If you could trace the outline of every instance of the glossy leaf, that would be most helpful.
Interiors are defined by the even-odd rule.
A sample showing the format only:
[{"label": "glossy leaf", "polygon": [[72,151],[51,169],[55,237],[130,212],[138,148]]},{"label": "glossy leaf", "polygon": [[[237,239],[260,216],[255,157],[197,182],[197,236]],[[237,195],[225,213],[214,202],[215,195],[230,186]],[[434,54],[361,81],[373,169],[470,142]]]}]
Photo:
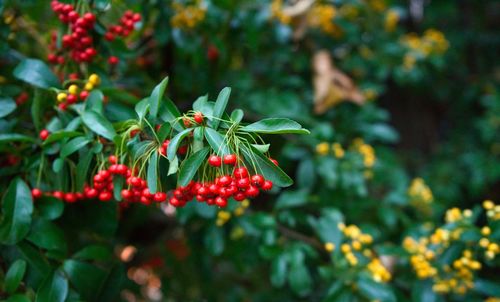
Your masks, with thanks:
[{"label": "glossy leaf", "polygon": [[185,129],[172,138],[169,144],[167,151],[167,157],[169,161],[173,160],[182,141],[192,130],[193,129]]},{"label": "glossy leaf", "polygon": [[64,210],[64,202],[59,199],[49,196],[44,196],[36,201],[37,205],[36,208],[40,216],[45,219],[52,220],[59,218],[62,214]]},{"label": "glossy leaf", "polygon": [[72,138],[77,136],[81,136],[84,134],[83,133],[75,131],[67,130],[62,130],[51,133],[43,143],[44,146],[48,145],[52,143],[57,142],[63,139],[68,138]]},{"label": "glossy leaf", "polygon": [[105,261],[110,260],[113,256],[113,254],[109,247],[102,245],[91,245],[85,247],[73,255],[73,258],[83,260],[98,260]]},{"label": "glossy leaf", "polygon": [[61,272],[57,271],[48,276],[42,283],[37,292],[36,298],[36,302],[64,302],[68,294],[68,281],[64,275]]},{"label": "glossy leaf", "polygon": [[73,139],[64,144],[62,148],[61,147],[60,156],[62,157],[66,157],[79,150],[91,142],[90,140],[85,137],[77,137]]},{"label": "glossy leaf", "polygon": [[236,123],[240,123],[242,120],[244,116],[244,114],[243,110],[239,109],[234,109],[236,110],[233,110],[230,117],[232,121]]},{"label": "glossy leaf", "polygon": [[85,262],[74,260],[66,260],[63,265],[63,269],[69,278],[70,282],[73,286],[86,300],[91,301],[95,301],[99,291],[101,285],[105,279],[106,275],[105,271],[93,265],[89,264]]},{"label": "glossy leaf", "polygon": [[89,151],[88,152],[84,152],[80,154],[80,159],[77,165],[76,172],[76,178],[75,182],[76,190],[78,191],[82,191],[85,184],[88,173],[88,170],[90,166],[90,164],[93,158],[93,153]]},{"label": "glossy leaf", "polygon": [[63,231],[56,225],[50,221],[41,219],[36,219],[33,223],[31,231],[28,235],[27,240],[31,242],[37,246],[44,249],[51,250],[66,251],[66,242]]},{"label": "glossy leaf", "polygon": [[95,89],[90,92],[90,93],[85,101],[85,111],[92,111],[96,112],[100,114],[103,114],[104,110],[103,101],[104,103],[104,95],[101,90]]},{"label": "glossy leaf", "polygon": [[102,136],[107,139],[113,141],[113,138],[117,135],[112,125],[105,117],[98,113],[94,111],[85,111],[82,115],[82,119],[85,125],[98,135]]},{"label": "glossy leaf", "polygon": [[135,105],[135,111],[137,114],[139,120],[143,120],[146,115],[148,111],[150,106],[149,100],[150,99],[147,98],[143,99]]},{"label": "glossy leaf", "polygon": [[40,60],[36,59],[24,59],[17,65],[12,74],[18,79],[26,82],[34,86],[41,88],[60,87],[59,81],[56,76],[44,62]]},{"label": "glossy leaf", "polygon": [[7,272],[5,276],[4,282],[5,290],[7,293],[11,294],[15,292],[19,286],[23,278],[26,271],[26,261],[20,259],[12,263]]},{"label": "glossy leaf", "polygon": [[267,179],[272,180],[273,184],[279,187],[287,187],[293,184],[293,180],[284,172],[268,158],[252,147],[241,146],[240,149],[245,159],[249,162],[255,161],[257,167],[260,173]]},{"label": "glossy leaf", "polygon": [[34,142],[35,140],[33,137],[25,135],[19,134],[11,133],[9,134],[0,134],[0,143],[15,142]]},{"label": "glossy leaf", "polygon": [[231,153],[231,151],[224,139],[224,136],[223,136],[218,132],[212,129],[207,127],[204,132],[205,132],[205,137],[207,141],[215,153],[222,156],[227,155]]},{"label": "glossy leaf", "polygon": [[28,234],[31,223],[31,215],[33,211],[33,202],[30,189],[24,181],[19,178],[17,178],[11,182],[2,200],[2,219],[0,223],[0,241],[5,244],[14,244],[20,241]]},{"label": "glossy leaf", "polygon": [[202,164],[205,160],[209,153],[209,148],[205,147],[192,155],[183,161],[180,168],[178,180],[178,186],[186,186],[192,179]]},{"label": "glossy leaf", "polygon": [[367,278],[360,278],[357,283],[360,293],[365,297],[370,300],[377,300],[383,302],[395,302],[396,298],[392,288],[385,284],[377,282],[371,279]]},{"label": "glossy leaf", "polygon": [[231,90],[232,89],[228,87],[224,87],[220,92],[214,106],[212,115],[213,119],[211,121],[211,125],[214,130],[217,130],[218,127],[220,122],[220,119],[223,115],[227,106]]},{"label": "glossy leaf", "polygon": [[174,128],[178,131],[182,131],[183,129],[182,125],[178,122],[175,120],[180,116],[180,112],[176,106],[170,99],[166,99],[165,101],[161,103],[159,111],[160,116],[163,121],[171,124],[173,129]]},{"label": "glossy leaf", "polygon": [[309,134],[310,132],[306,129],[302,128],[300,124],[292,120],[285,118],[267,118],[251,124],[240,128],[241,131],[260,133],[269,134],[297,133],[298,134]]},{"label": "glossy leaf", "polygon": [[151,116],[155,117],[159,114],[158,113],[160,106],[166,87],[168,83],[168,77],[166,77],[154,88],[149,98],[149,107]]},{"label": "glossy leaf", "polygon": [[157,192],[158,174],[159,157],[159,153],[155,151],[155,153],[154,151],[149,159],[149,161],[147,171],[147,181],[149,190],[152,194]]},{"label": "glossy leaf", "polygon": [[12,98],[4,97],[0,97],[0,118],[2,118],[8,115],[13,112],[16,108],[16,103]]}]

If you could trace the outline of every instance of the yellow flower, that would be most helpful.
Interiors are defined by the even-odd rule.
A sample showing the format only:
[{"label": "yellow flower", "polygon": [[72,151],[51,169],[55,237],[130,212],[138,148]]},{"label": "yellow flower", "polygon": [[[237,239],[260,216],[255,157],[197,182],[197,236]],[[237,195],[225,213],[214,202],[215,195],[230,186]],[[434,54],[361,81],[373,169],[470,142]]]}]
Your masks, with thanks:
[{"label": "yellow flower", "polygon": [[495,204],[490,200],[486,200],[482,202],[484,203],[482,204],[484,209],[488,210],[492,210],[494,208]]},{"label": "yellow flower", "polygon": [[385,29],[387,32],[391,32],[394,31],[399,21],[399,15],[396,10],[391,10],[393,9],[389,10],[388,10],[385,17],[385,21],[384,25]]},{"label": "yellow flower", "polygon": [[323,156],[328,154],[329,150],[329,144],[327,142],[323,142],[317,145],[316,146],[316,153]]},{"label": "yellow flower", "polygon": [[339,143],[333,143],[332,145],[332,149],[335,157],[341,159],[339,158],[343,158],[345,153],[342,147]]},{"label": "yellow flower", "polygon": [[486,226],[481,229],[481,233],[483,236],[487,236],[491,234],[491,229],[487,226]]},{"label": "yellow flower", "polygon": [[334,251],[335,247],[335,246],[332,242],[328,242],[326,243],[325,243],[324,247],[327,252],[331,252]]}]

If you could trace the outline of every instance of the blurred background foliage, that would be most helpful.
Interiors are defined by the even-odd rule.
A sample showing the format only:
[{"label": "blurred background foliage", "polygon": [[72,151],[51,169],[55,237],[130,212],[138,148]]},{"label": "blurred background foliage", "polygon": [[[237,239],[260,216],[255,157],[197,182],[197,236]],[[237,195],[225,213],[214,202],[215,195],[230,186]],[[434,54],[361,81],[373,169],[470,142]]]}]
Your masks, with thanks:
[{"label": "blurred background foliage", "polygon": [[[105,113],[113,122],[133,115],[133,104],[143,97],[167,74],[170,78],[167,94],[182,109],[187,109],[200,94],[216,95],[223,86],[232,86],[232,106],[244,109],[248,120],[266,117],[290,117],[312,130],[310,136],[272,138],[274,156],[295,181],[294,186],[251,202],[233,203],[224,211],[192,203],[182,209],[137,206],[118,212],[116,204],[87,203],[63,206],[39,208],[39,215],[53,221],[42,228],[45,220],[37,219],[28,242],[2,247],[0,264],[3,277],[1,297],[13,301],[31,301],[52,286],[66,288],[65,301],[357,301],[499,301],[498,264],[500,229],[500,207],[489,200],[499,201],[500,153],[499,47],[500,3],[496,1],[396,1],[374,0],[296,1],[274,0],[112,1],[90,0],[102,23],[115,21],[124,10],[131,9],[144,16],[139,29],[124,43],[99,41],[99,53],[121,58],[116,69],[99,60],[87,67],[101,76],[105,95],[110,98]],[[12,70],[22,57],[47,58],[51,32],[60,26],[47,1],[0,1],[0,95],[4,98],[33,98],[34,89],[13,79]],[[13,175],[35,171],[36,149],[12,149],[12,145],[0,144],[2,188],[6,187]],[[31,121],[29,102],[17,104],[15,117],[9,115],[0,119],[0,134],[19,129],[36,134]],[[12,285],[12,275],[21,275],[22,286]],[[55,71],[60,73],[77,68],[70,63]]]}]

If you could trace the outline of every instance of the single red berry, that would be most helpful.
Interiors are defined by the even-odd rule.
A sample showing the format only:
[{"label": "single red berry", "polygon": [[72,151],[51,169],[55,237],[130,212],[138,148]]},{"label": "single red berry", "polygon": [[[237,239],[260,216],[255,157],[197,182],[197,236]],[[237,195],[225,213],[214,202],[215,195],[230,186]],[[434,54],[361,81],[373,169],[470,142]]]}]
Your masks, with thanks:
[{"label": "single red berry", "polygon": [[263,184],[262,185],[262,190],[267,191],[271,190],[273,186],[273,185],[272,181],[268,180],[265,180]]},{"label": "single red berry", "polygon": [[68,193],[64,194],[64,200],[69,203],[73,203],[77,201],[76,195],[72,193]]},{"label": "single red berry", "polygon": [[147,198],[152,198],[152,194],[151,194],[149,189],[148,188],[145,188],[144,190],[143,188],[142,195]]},{"label": "single red berry", "polygon": [[122,175],[126,175],[128,171],[128,169],[126,165],[122,164],[118,164],[117,167],[116,173]]},{"label": "single red berry", "polygon": [[169,203],[173,206],[175,207],[179,207],[181,204],[181,203],[177,198],[173,197],[169,199]]},{"label": "single red berry", "polygon": [[25,103],[28,100],[29,96],[27,92],[22,92],[17,96],[15,101],[17,105],[21,105]]},{"label": "single red berry", "polygon": [[251,176],[251,183],[256,186],[259,187],[263,184],[265,180],[263,176],[259,174],[258,174]]},{"label": "single red berry", "polygon": [[248,170],[244,167],[239,167],[241,168],[236,168],[233,173],[233,175],[237,178],[244,178],[248,177]]},{"label": "single red berry", "polygon": [[132,198],[133,194],[132,191],[124,189],[121,192],[121,196],[126,200]]},{"label": "single red berry", "polygon": [[244,193],[242,192],[238,192],[234,194],[233,198],[237,201],[243,201],[246,197]]},{"label": "single red berry", "polygon": [[222,186],[227,186],[231,184],[232,180],[232,178],[230,176],[226,175],[219,177],[218,185],[219,183]]},{"label": "single red berry", "polygon": [[223,161],[225,165],[235,165],[237,161],[237,156],[234,154],[231,154],[224,156]]},{"label": "single red berry", "polygon": [[89,94],[89,92],[85,90],[84,90],[80,92],[79,96],[80,100],[84,101],[85,100],[86,100]]},{"label": "single red berry", "polygon": [[113,41],[115,39],[115,35],[111,32],[106,32],[104,35],[104,39],[108,41]]},{"label": "single red berry", "polygon": [[208,60],[213,61],[217,60],[219,56],[219,51],[217,47],[212,44],[208,46],[207,52],[207,56]]},{"label": "single red berry", "polygon": [[213,155],[211,156],[210,156],[208,161],[209,165],[210,165],[214,167],[220,167],[222,162],[221,158],[219,156]]},{"label": "single red berry", "polygon": [[32,189],[31,194],[32,192],[32,197],[36,199],[42,197],[43,194],[41,190],[37,188],[33,188],[35,189]]},{"label": "single red berry", "polygon": [[86,198],[91,199],[93,199],[97,197],[98,195],[98,191],[96,189],[92,188],[93,189],[90,189],[86,192],[85,193]]},{"label": "single red berry", "polygon": [[247,188],[250,184],[250,180],[247,178],[240,178],[242,179],[238,179],[237,183],[237,187],[243,189]]},{"label": "single red berry", "polygon": [[108,58],[108,64],[113,65],[117,65],[119,62],[119,58],[115,56],[112,56]]},{"label": "single red berry", "polygon": [[162,192],[159,192],[155,193],[153,197],[154,201],[159,202],[163,202],[165,201],[167,197],[166,193]]},{"label": "single red berry", "polygon": [[215,184],[211,184],[209,187],[209,191],[214,194],[218,194],[220,188],[219,186]]},{"label": "single red berry", "polygon": [[185,117],[182,119],[182,120],[185,127],[187,128],[191,127],[191,120],[189,118]]},{"label": "single red berry", "polygon": [[219,196],[215,198],[215,204],[220,207],[226,207],[228,202],[226,201],[228,200]]},{"label": "single red berry", "polygon": [[111,200],[112,196],[112,194],[111,193],[107,191],[104,191],[100,193],[98,197],[100,201],[107,201]]},{"label": "single red berry", "polygon": [[59,57],[55,54],[52,53],[48,54],[48,55],[47,59],[49,63],[56,64],[57,62],[57,58]]},{"label": "single red berry", "polygon": [[248,197],[252,198],[257,197],[259,193],[259,189],[258,188],[253,186],[249,186],[245,191],[245,195]]},{"label": "single red berry", "polygon": [[178,149],[178,154],[183,155],[185,155],[187,152],[188,146],[186,145],[182,145],[184,146],[180,146]]},{"label": "single red berry", "polygon": [[53,193],[53,197],[59,199],[63,199],[64,195],[64,193],[60,191],[54,191]]},{"label": "single red berry", "polygon": [[41,140],[45,141],[48,137],[50,134],[50,132],[46,129],[44,129],[40,131],[39,136],[41,139]]},{"label": "single red berry", "polygon": [[204,119],[204,117],[202,113],[200,112],[196,112],[194,115],[194,119],[197,124],[202,124]]},{"label": "single red berry", "polygon": [[111,155],[108,157],[108,161],[112,164],[116,164],[117,162],[117,157],[113,155]]},{"label": "single red berry", "polygon": [[277,160],[272,158],[269,158],[271,161],[272,162],[277,166],[279,166],[279,164]]}]

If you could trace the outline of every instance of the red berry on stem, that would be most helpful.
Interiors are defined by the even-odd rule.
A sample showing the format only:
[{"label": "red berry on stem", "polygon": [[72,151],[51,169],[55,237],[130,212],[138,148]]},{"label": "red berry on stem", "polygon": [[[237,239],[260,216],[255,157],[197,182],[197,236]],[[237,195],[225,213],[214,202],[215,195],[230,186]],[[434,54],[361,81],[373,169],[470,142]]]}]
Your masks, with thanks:
[{"label": "red berry on stem", "polygon": [[119,62],[119,58],[115,56],[112,56],[108,58],[108,64],[113,65],[117,65]]},{"label": "red berry on stem", "polygon": [[263,176],[258,174],[251,176],[251,180],[252,184],[253,184],[259,187],[263,184],[265,180]]},{"label": "red berry on stem", "polygon": [[226,201],[228,200],[219,196],[215,198],[215,204],[220,207],[226,207],[228,202]]},{"label": "red berry on stem", "polygon": [[167,197],[166,193],[162,192],[159,192],[155,193],[153,197],[154,201],[159,202],[163,202],[165,201]]},{"label": "red berry on stem", "polygon": [[267,191],[271,190],[273,186],[273,183],[271,181],[267,180],[266,179],[262,185],[262,190]]},{"label": "red berry on stem", "polygon": [[244,193],[242,192],[238,192],[234,194],[233,198],[237,201],[243,201],[246,197]]},{"label": "red berry on stem", "polygon": [[50,134],[50,132],[46,129],[44,129],[40,131],[39,136],[44,142],[48,137]]},{"label": "red berry on stem", "polygon": [[111,155],[108,157],[108,161],[112,164],[116,164],[117,162],[117,157],[113,155]]},{"label": "red berry on stem", "polygon": [[209,165],[210,165],[214,167],[220,167],[222,162],[221,158],[219,156],[213,155],[211,156],[210,156],[208,161]]},{"label": "red berry on stem", "polygon": [[223,161],[225,165],[235,165],[237,161],[237,156],[234,154],[230,154],[225,156],[224,157]]},{"label": "red berry on stem", "polygon": [[100,193],[98,197],[100,201],[107,201],[111,200],[112,196],[112,194],[111,193],[107,191],[104,191]]},{"label": "red berry on stem", "polygon": [[248,177],[248,170],[244,167],[239,167],[241,168],[236,168],[233,173],[233,175],[237,178],[243,178]]},{"label": "red berry on stem", "polygon": [[194,119],[197,124],[199,124],[203,123],[204,117],[202,113],[200,112],[196,112],[194,115]]},{"label": "red berry on stem", "polygon": [[247,197],[251,197],[252,198],[257,197],[259,193],[259,189],[258,188],[253,186],[249,186],[245,192],[245,194]]},{"label": "red berry on stem", "polygon": [[42,193],[43,194],[41,190],[37,188],[33,188],[35,189],[32,189],[31,194],[32,192],[32,197],[36,199],[37,198],[38,198],[42,197]]}]

